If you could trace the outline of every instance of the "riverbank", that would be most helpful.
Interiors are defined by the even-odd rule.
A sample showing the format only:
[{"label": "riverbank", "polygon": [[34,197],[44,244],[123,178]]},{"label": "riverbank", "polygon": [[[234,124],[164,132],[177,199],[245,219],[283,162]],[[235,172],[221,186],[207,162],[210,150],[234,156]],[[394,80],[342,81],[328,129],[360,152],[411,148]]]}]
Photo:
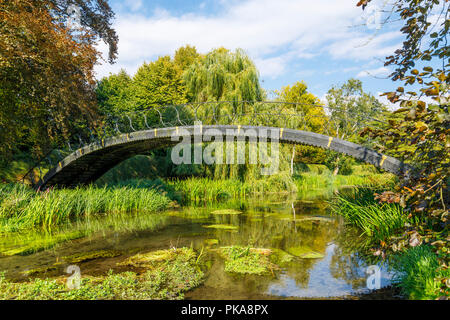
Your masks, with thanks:
[{"label": "riverbank", "polygon": [[[436,248],[431,247],[437,243],[432,243],[427,239],[422,240],[418,233],[414,241],[408,240],[408,228],[412,230],[414,226],[420,225],[422,221],[417,221],[411,218],[407,211],[397,203],[385,203],[381,204],[376,201],[373,192],[369,190],[357,190],[353,194],[339,195],[333,200],[331,208],[333,212],[343,217],[348,224],[357,227],[365,237],[364,246],[369,253],[377,260],[383,260],[388,262],[394,272],[393,285],[401,294],[410,299],[430,300],[450,297],[448,282],[450,278],[450,270],[445,263],[449,257],[448,251],[445,246],[439,250],[441,254],[436,253]],[[446,240],[444,234],[441,241],[443,245]]]},{"label": "riverbank", "polygon": [[244,198],[253,194],[286,193],[295,194],[327,189],[336,189],[343,186],[377,187],[386,186],[395,182],[395,177],[391,174],[366,171],[346,176],[334,176],[327,170],[306,172],[293,177],[289,173],[285,172],[262,179],[253,181],[225,180],[213,180],[205,178],[140,180],[130,180],[112,185],[79,187],[74,189],[50,189],[44,192],[37,192],[26,186],[19,184],[8,184],[0,185],[0,226],[4,232],[36,228],[49,229],[53,227],[98,214],[108,214],[138,212],[160,212],[178,203],[183,205],[198,202],[212,202],[223,201],[235,198]]}]

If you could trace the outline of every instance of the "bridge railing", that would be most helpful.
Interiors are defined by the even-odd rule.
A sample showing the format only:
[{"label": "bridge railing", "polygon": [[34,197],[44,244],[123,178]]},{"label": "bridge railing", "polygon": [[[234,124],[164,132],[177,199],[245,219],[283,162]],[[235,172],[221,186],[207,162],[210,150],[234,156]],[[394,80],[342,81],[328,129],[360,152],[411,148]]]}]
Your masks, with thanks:
[{"label": "bridge railing", "polygon": [[[310,104],[290,102],[270,101],[220,101],[214,102],[193,103],[163,106],[111,115],[105,115],[97,128],[93,129],[88,129],[89,133],[83,138],[77,133],[39,159],[36,163],[22,178],[22,182],[34,185],[42,181],[45,173],[74,151],[93,143],[98,143],[102,140],[123,134],[158,128],[193,125],[195,121],[200,121],[205,125],[245,125],[278,127],[310,131],[331,136],[335,136],[337,126],[345,125],[342,119],[333,119],[331,110],[325,106],[317,104]],[[372,124],[379,120],[359,115],[347,114],[346,121],[358,122],[367,125]]]}]

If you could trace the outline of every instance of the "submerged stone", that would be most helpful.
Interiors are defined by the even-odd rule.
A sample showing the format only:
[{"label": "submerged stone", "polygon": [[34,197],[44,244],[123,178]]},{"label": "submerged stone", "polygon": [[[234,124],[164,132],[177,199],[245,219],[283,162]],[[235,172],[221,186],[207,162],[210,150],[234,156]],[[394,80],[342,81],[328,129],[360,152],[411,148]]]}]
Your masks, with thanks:
[{"label": "submerged stone", "polygon": [[34,269],[23,271],[22,274],[28,276],[45,273],[47,272],[56,271],[58,268],[54,266],[48,266],[46,267],[36,268]]},{"label": "submerged stone", "polygon": [[217,224],[213,225],[206,225],[202,227],[207,228],[216,229],[229,230],[238,230],[238,227],[236,226],[224,224]]},{"label": "submerged stone", "polygon": [[[118,256],[122,254],[120,251],[112,250],[99,250],[97,251],[84,252],[80,253],[62,257],[62,261],[63,260],[68,263],[78,263],[96,259],[103,258],[110,258]],[[61,264],[61,262],[58,262],[54,264]]]},{"label": "submerged stone", "polygon": [[218,239],[205,239],[204,242],[207,246],[211,246],[216,245],[220,242],[219,241]]},{"label": "submerged stone", "polygon": [[297,257],[307,259],[313,259],[322,258],[325,256],[324,255],[318,252],[314,251],[310,248],[306,246],[300,246],[298,247],[292,247],[287,249],[286,251],[290,254]]},{"label": "submerged stone", "polygon": [[295,258],[294,256],[283,250],[279,249],[272,249],[273,253],[270,257],[271,261],[276,264],[282,266],[287,264],[293,261]]},{"label": "submerged stone", "polygon": [[211,212],[211,214],[220,215],[238,215],[242,213],[243,212],[231,209],[224,209],[220,210],[216,210]]}]

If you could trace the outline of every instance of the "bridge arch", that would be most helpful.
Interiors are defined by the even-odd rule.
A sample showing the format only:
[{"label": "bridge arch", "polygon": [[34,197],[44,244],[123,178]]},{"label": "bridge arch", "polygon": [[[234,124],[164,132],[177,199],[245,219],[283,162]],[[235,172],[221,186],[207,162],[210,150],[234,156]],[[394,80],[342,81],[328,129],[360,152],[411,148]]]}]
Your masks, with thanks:
[{"label": "bridge arch", "polygon": [[[220,131],[225,139],[242,139],[245,131],[254,131],[259,138],[267,136],[267,132],[273,131],[279,132],[278,142],[282,143],[313,146],[336,151],[395,174],[400,175],[406,172],[406,167],[400,160],[382,154],[357,144],[328,136],[311,132],[291,129],[255,126],[225,125],[206,125],[201,128],[200,133],[197,126],[186,126],[152,129],[123,134],[94,143],[79,149],[70,154],[51,169],[47,173],[38,183],[36,187],[42,189],[54,186],[63,187],[72,187],[92,183],[109,170],[121,162],[133,156],[144,153],[152,149],[176,145],[185,136],[211,139],[212,135],[208,129],[213,129],[216,133]],[[174,141],[173,136],[180,138]]]}]

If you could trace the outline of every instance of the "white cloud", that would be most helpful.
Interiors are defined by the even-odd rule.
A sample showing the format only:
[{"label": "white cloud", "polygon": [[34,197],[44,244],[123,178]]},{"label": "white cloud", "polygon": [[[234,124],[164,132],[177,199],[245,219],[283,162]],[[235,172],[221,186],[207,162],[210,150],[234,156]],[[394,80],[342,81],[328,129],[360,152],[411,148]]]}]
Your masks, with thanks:
[{"label": "white cloud", "polygon": [[260,70],[262,76],[273,78],[279,77],[289,70],[289,63],[297,59],[310,59],[323,54],[335,59],[355,59],[368,60],[374,57],[384,56],[393,51],[392,41],[400,34],[391,32],[378,35],[366,45],[358,48],[368,39],[363,32],[348,27],[355,18],[362,14],[361,9],[356,7],[354,1],[306,0],[248,0],[244,1],[224,1],[222,13],[214,15],[204,15],[197,13],[191,13],[176,17],[164,9],[159,9],[150,16],[144,16],[140,14],[118,14],[115,26],[119,36],[119,58],[116,65],[110,66],[106,65],[95,68],[99,77],[124,67],[132,74],[144,60],[150,61],[158,56],[172,54],[178,47],[188,44],[196,46],[199,51],[204,53],[221,46],[231,49],[242,48],[254,59]]},{"label": "white cloud", "polygon": [[360,78],[367,77],[388,77],[392,72],[391,70],[385,67],[382,67],[374,69],[366,70],[365,70],[358,73],[356,77]]},{"label": "white cloud", "polygon": [[288,61],[283,57],[275,57],[273,58],[266,58],[268,59],[260,58],[256,58],[254,61],[260,73],[261,77],[266,77],[275,78],[280,75],[282,75],[285,71]]}]

